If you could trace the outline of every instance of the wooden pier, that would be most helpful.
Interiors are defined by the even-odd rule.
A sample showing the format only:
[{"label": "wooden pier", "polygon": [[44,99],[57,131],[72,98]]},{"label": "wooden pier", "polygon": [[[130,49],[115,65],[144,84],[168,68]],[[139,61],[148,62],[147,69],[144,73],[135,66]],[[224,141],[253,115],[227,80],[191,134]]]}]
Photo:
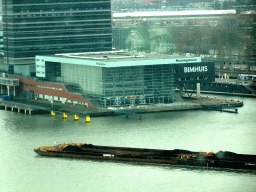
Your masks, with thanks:
[{"label": "wooden pier", "polygon": [[33,105],[19,103],[15,102],[5,101],[0,101],[0,109],[8,110],[11,111],[20,113],[31,114],[38,114],[49,113],[50,110],[46,108]]}]

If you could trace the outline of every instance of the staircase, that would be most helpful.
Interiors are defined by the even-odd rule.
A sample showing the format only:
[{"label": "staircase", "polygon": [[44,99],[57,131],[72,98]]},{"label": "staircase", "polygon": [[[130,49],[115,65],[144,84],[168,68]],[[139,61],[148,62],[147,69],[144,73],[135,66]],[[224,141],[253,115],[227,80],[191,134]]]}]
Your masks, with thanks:
[{"label": "staircase", "polygon": [[91,104],[93,108],[101,108],[101,107],[97,100],[93,98],[92,98],[88,95],[87,94],[83,94],[83,90],[82,89],[79,85],[75,84],[64,84],[64,86],[69,94],[70,93],[71,93],[79,95],[84,99],[88,100],[90,104]]},{"label": "staircase", "polygon": [[72,93],[78,93],[82,94],[83,91],[82,90],[80,86],[79,85],[71,84],[64,84],[65,88],[66,88],[67,92]]},{"label": "staircase", "polygon": [[256,94],[256,90],[251,87],[247,85],[242,85],[248,90],[250,90],[248,91],[252,93],[250,94]]}]

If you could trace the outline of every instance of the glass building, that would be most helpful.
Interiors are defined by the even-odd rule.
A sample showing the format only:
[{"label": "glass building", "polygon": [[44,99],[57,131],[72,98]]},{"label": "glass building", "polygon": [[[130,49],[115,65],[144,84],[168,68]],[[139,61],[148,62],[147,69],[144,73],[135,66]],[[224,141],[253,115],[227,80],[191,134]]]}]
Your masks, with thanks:
[{"label": "glass building", "polygon": [[214,81],[214,62],[201,62],[201,57],[185,58],[178,58],[168,55],[162,55],[146,54],[140,55],[132,53],[120,52],[109,52],[74,53],[68,54],[58,54],[46,56],[36,56],[36,76],[38,79],[51,81],[54,82],[56,78],[65,85],[73,85],[73,92],[77,92],[78,88],[80,93],[91,102],[94,101],[102,107],[113,106],[122,106],[142,104],[156,104],[171,103],[175,102],[175,91],[176,85],[187,83],[191,83],[210,82]]},{"label": "glass building", "polygon": [[57,53],[74,53],[83,52],[108,51],[112,50],[111,12],[111,5],[110,0],[26,0],[5,0],[3,3],[3,25],[4,47],[4,63],[0,68],[1,71],[5,71],[11,73],[20,73],[34,76],[35,70],[35,55],[47,55]]},{"label": "glass building", "polygon": [[145,104],[148,103],[173,103],[175,99],[175,88],[174,67],[171,65],[162,64],[158,65],[146,65],[125,66],[112,68],[103,68],[102,73],[102,94],[97,99],[102,106],[123,105]]}]

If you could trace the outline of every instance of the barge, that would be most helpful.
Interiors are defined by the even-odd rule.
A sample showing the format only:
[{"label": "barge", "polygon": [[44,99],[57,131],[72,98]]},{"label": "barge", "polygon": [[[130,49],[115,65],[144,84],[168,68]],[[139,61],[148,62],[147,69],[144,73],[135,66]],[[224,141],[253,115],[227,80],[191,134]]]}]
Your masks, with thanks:
[{"label": "barge", "polygon": [[118,147],[104,146],[98,146],[90,144],[80,143],[71,143],[69,144],[61,144],[53,146],[44,146],[34,149],[36,153],[42,156],[59,157],[73,158],[106,160],[119,161],[137,162],[154,163],[162,164],[185,165],[195,166],[214,167],[224,168],[243,169],[256,170],[256,155],[243,154],[239,154],[231,152],[225,151],[219,151],[218,153],[208,152],[196,152],[185,150],[178,149],[170,150],[155,149],[137,148]]}]

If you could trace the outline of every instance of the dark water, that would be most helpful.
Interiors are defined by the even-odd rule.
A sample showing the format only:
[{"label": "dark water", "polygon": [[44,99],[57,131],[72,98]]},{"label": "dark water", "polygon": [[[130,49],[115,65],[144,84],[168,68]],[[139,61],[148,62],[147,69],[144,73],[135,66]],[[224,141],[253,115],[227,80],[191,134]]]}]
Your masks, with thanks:
[{"label": "dark water", "polygon": [[53,145],[54,143],[83,142],[101,145],[166,149],[185,149],[195,151],[217,152],[221,150],[243,153],[256,154],[256,99],[237,97],[235,99],[244,101],[245,106],[239,109],[239,114],[210,111],[191,111],[148,114],[144,114],[142,120],[136,115],[128,119],[121,117],[109,117],[91,118],[91,124],[86,126],[84,118],[75,123],[71,116],[65,122],[60,115],[53,117],[46,115],[26,115],[8,111],[0,110],[0,192],[37,192],[102,191],[170,191],[211,192],[220,191],[225,192],[256,191],[256,172],[239,170],[195,168],[178,166],[162,165],[147,165],[136,163],[123,163],[41,157],[35,154],[33,149],[43,145]]}]

